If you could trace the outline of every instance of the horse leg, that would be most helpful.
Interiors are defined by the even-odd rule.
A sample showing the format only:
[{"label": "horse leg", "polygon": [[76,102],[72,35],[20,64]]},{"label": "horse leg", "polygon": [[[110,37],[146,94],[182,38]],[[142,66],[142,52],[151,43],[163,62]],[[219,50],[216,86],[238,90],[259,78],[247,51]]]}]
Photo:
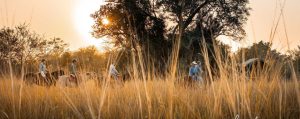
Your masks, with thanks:
[{"label": "horse leg", "polygon": [[79,82],[77,77],[74,77],[76,85],[77,86],[79,86]]}]

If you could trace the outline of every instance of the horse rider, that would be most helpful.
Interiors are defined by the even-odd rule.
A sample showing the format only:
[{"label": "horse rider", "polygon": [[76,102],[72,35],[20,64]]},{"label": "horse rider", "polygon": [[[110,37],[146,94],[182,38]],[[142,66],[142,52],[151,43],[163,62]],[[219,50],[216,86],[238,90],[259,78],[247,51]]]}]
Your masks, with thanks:
[{"label": "horse rider", "polygon": [[76,63],[77,65],[77,60],[75,59],[73,59],[71,64],[70,65],[69,72],[70,70],[70,79],[71,81],[75,81],[75,82],[78,86],[78,79],[77,72],[77,68]]},{"label": "horse rider", "polygon": [[201,63],[199,60],[198,63],[195,61],[193,61],[189,70],[189,77],[194,81],[202,81],[201,72],[202,74]]},{"label": "horse rider", "polygon": [[47,70],[46,66],[46,62],[45,64],[46,60],[44,59],[42,59],[40,64],[39,65],[39,72],[42,77],[46,79]]},{"label": "horse rider", "polygon": [[116,69],[114,64],[113,63],[110,65],[109,72],[110,77],[111,76],[116,80],[118,80],[119,73]]}]

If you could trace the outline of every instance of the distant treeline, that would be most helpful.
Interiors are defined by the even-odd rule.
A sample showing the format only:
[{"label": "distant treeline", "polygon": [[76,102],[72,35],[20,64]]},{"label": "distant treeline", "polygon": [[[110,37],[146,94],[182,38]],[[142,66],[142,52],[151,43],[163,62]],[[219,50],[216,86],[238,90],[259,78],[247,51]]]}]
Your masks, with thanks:
[{"label": "distant treeline", "polygon": [[[72,59],[77,59],[79,62],[79,68],[86,71],[101,72],[105,71],[109,62],[114,62],[117,64],[117,68],[121,71],[126,70],[132,65],[132,51],[125,48],[118,48],[113,51],[109,51],[101,53],[93,46],[79,49],[76,51],[69,51],[68,46],[61,38],[46,38],[30,30],[27,25],[22,24],[13,28],[7,27],[0,28],[0,73],[5,74],[10,73],[10,65],[14,74],[21,74],[22,70],[25,72],[38,72],[38,65],[41,59],[46,59],[48,70],[56,70],[61,69],[67,70]],[[220,43],[215,44],[221,52],[223,58],[228,57],[237,59],[238,64],[239,63],[243,62],[242,59],[246,60],[251,58],[272,59],[278,63],[286,65],[286,72],[290,74],[292,69],[290,64],[293,64],[294,69],[299,75],[300,69],[300,46],[287,54],[282,54],[275,50],[271,50],[272,43],[262,42],[254,43],[250,48],[243,48],[234,53],[230,53],[230,47]],[[188,60],[203,60],[201,55],[201,50],[199,50],[199,58],[181,57],[179,62],[181,71],[185,71],[189,64]],[[154,52],[164,50],[163,45],[161,48],[151,51]],[[192,52],[185,52],[185,56],[191,55],[195,54]],[[155,63],[147,63],[146,60],[142,60],[147,64],[153,65]],[[144,55],[147,60],[147,53],[143,52]],[[155,59],[149,56],[150,61]],[[160,68],[156,64],[154,68]],[[163,61],[160,65],[164,65]],[[145,65],[146,69],[148,65]]]},{"label": "distant treeline", "polygon": [[50,70],[67,69],[72,59],[78,59],[82,64],[80,68],[96,71],[99,70],[103,70],[106,64],[107,53],[100,54],[96,48],[91,46],[92,47],[82,48],[76,51],[68,51],[68,45],[62,39],[54,37],[55,38],[47,38],[30,30],[27,24],[23,24],[15,27],[14,28],[6,27],[1,28],[0,33],[0,74],[9,74],[12,68],[13,74],[21,74],[22,70],[25,72],[38,72],[38,65],[42,59],[46,59],[47,69]]}]

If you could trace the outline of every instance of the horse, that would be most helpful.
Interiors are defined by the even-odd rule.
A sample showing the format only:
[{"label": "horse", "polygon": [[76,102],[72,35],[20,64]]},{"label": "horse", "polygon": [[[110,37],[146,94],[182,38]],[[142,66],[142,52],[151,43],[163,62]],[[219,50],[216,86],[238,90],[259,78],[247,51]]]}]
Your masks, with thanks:
[{"label": "horse", "polygon": [[64,71],[62,70],[56,70],[58,71],[53,71],[51,74],[52,78],[55,78],[53,79],[58,80],[59,76],[65,75]]},{"label": "horse", "polygon": [[32,84],[37,82],[38,76],[36,73],[30,72],[26,74],[25,74],[24,78],[24,82],[27,84]]},{"label": "horse", "polygon": [[35,84],[44,86],[48,86],[52,85],[53,82],[52,81],[51,75],[49,73],[45,73],[46,77],[44,77],[40,74],[42,73],[37,73],[29,72],[31,73],[27,73],[24,77],[24,82],[29,85]]},{"label": "horse", "polygon": [[57,80],[58,80],[58,77],[64,75],[64,71],[62,70],[57,70],[59,71],[54,71],[50,73],[46,72],[46,77],[41,77],[43,76],[39,73],[35,73],[31,72],[27,73],[24,77],[24,82],[29,85],[35,84],[44,86],[48,86],[55,85]]},{"label": "horse", "polygon": [[262,71],[264,68],[266,64],[267,63],[263,60],[258,58],[253,58],[251,59],[250,59],[242,63],[241,67],[242,71],[241,69],[242,72],[243,68],[246,73],[247,78],[258,76],[261,71],[262,73]]},{"label": "horse", "polygon": [[264,67],[265,63],[265,61],[257,58],[252,58],[254,59],[250,59],[244,62],[242,65],[246,66],[244,67],[246,72],[250,72],[255,69],[262,69]]},{"label": "horse", "polygon": [[77,79],[73,80],[73,76],[72,78],[70,74],[69,76],[67,75],[62,75],[64,76],[59,76],[59,78],[58,78],[56,86],[65,87],[74,87],[78,86],[78,82],[74,80],[78,80]]}]

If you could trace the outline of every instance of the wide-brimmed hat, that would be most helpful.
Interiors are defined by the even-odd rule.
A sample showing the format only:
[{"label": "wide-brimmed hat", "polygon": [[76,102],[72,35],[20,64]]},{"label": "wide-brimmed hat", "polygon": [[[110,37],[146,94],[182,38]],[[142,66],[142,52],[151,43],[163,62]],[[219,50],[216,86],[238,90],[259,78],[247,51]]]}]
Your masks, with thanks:
[{"label": "wide-brimmed hat", "polygon": [[192,64],[196,65],[198,63],[195,61],[193,61]]}]

